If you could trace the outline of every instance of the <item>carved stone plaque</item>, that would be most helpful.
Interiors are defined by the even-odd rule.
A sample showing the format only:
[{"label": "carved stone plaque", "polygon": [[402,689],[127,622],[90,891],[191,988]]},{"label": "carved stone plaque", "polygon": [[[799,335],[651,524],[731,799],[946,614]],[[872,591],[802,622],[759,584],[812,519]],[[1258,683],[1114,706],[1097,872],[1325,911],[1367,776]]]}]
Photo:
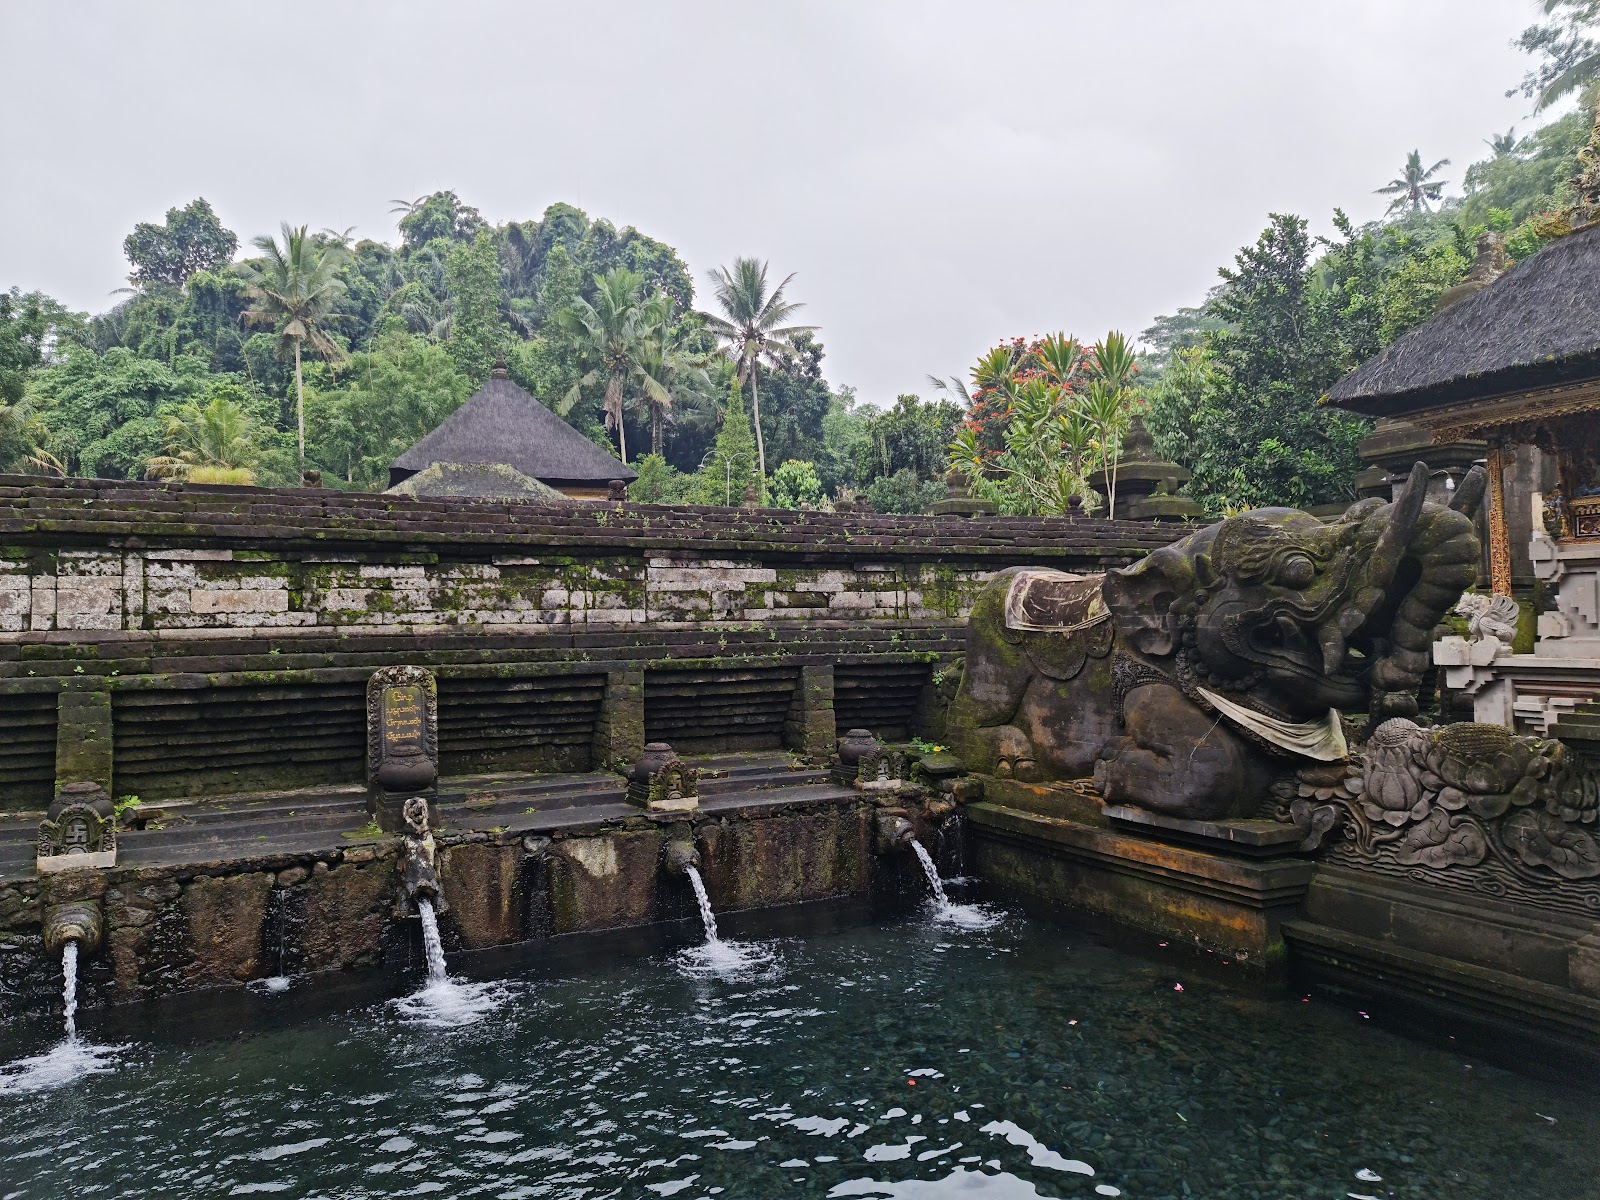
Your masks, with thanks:
[{"label": "carved stone plaque", "polygon": [[432,672],[420,667],[398,666],[381,668],[372,675],[368,684],[368,777],[374,811],[383,829],[398,832],[401,822],[399,803],[407,798],[432,793],[438,778],[437,721],[437,685]]},{"label": "carved stone plaque", "polygon": [[425,700],[422,688],[415,685],[386,687],[382,694],[382,710],[383,752],[385,756],[407,756],[425,753],[424,736]]}]

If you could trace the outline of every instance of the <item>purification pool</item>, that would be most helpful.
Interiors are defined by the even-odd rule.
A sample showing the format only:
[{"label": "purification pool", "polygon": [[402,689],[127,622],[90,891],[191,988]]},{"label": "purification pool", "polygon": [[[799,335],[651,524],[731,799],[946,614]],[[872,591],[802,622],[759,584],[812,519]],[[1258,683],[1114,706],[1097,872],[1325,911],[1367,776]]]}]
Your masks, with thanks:
[{"label": "purification pool", "polygon": [[62,1084],[30,1056],[46,1056],[60,1031],[42,1021],[0,1046],[0,1198],[196,1196],[373,1197],[912,1197],[1011,1200],[1022,1197],[1359,1198],[1582,1200],[1600,1195],[1600,1123],[1594,1090],[1530,1079],[1389,1033],[1352,1008],[1314,1001],[1255,999],[1195,976],[1179,958],[1133,954],[1011,911],[993,920],[940,921],[931,910],[756,939],[735,921],[722,953],[670,946],[646,953],[533,955],[498,979],[453,982],[443,993],[330,1001],[323,980],[252,998],[251,1021],[224,1033],[193,1010],[181,1021],[146,1015],[142,1033],[91,1014],[84,1035],[100,1071]]}]

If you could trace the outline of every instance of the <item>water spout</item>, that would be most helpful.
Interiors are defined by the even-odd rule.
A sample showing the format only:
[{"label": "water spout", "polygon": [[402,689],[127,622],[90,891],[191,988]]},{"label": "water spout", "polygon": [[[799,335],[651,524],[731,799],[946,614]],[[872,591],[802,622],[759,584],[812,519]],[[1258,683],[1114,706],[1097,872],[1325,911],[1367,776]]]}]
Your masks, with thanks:
[{"label": "water spout", "polygon": [[913,838],[910,844],[923,869],[931,888],[936,906],[940,912],[946,912],[951,908],[951,904],[936,866],[931,856],[921,843]]},{"label": "water spout", "polygon": [[76,938],[67,938],[62,946],[64,1025],[66,1039],[70,1042],[77,1042],[77,1033],[75,1019],[77,1008],[77,981],[79,944]]},{"label": "water spout", "polygon": [[686,871],[697,900],[708,944],[721,943],[716,921],[704,883],[699,871],[694,865],[686,865]]},{"label": "water spout", "polygon": [[433,901],[425,895],[419,895],[416,899],[423,932],[423,943],[427,964],[430,987],[447,983],[448,979],[445,958]]},{"label": "water spout", "polygon": [[420,906],[424,898],[435,904],[441,903],[442,895],[437,870],[437,847],[430,828],[427,800],[420,796],[406,800],[402,811],[405,828],[403,848],[398,862],[407,896]]}]

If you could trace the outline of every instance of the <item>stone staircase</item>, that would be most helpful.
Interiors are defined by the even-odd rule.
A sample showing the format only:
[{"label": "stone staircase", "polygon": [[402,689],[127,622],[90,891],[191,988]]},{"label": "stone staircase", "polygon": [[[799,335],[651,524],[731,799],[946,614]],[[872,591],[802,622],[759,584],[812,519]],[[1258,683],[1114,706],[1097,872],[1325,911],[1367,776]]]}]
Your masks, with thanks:
[{"label": "stone staircase", "polygon": [[[242,859],[267,859],[317,853],[386,840],[369,823],[365,789],[358,786],[334,786],[294,791],[145,805],[134,811],[135,827],[118,833],[118,868],[209,864]],[[442,779],[438,803],[439,833],[488,832],[507,837],[603,825],[642,815],[641,810],[625,801],[625,781],[610,772],[568,774],[500,774]],[[799,804],[852,802],[857,793],[832,782],[826,770],[800,767],[784,753],[753,753],[688,759],[700,769],[701,811],[719,813],[755,808],[766,810]],[[33,875],[34,843],[39,814],[0,817],[0,884]]]}]

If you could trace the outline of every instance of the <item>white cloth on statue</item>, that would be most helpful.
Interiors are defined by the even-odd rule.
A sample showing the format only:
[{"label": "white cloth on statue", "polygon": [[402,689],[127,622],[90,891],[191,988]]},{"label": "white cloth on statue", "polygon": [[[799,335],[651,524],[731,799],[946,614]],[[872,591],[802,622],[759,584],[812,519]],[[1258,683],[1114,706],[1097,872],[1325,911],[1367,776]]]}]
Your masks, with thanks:
[{"label": "white cloth on statue", "polygon": [[1242,727],[1255,733],[1277,747],[1310,759],[1327,762],[1342,761],[1348,757],[1349,752],[1338,711],[1331,709],[1323,720],[1300,723],[1285,721],[1259,713],[1204,688],[1198,688],[1198,693],[1223,716]]}]

